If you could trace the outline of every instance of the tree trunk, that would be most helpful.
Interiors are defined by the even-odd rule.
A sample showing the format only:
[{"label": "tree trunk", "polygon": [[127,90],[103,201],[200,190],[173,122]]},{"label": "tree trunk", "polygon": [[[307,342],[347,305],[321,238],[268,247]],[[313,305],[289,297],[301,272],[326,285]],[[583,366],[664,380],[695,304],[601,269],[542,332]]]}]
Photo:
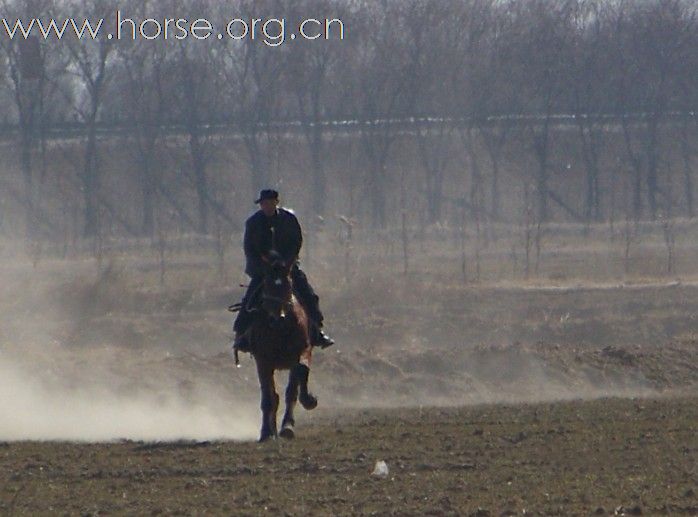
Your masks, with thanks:
[{"label": "tree trunk", "polygon": [[100,181],[98,176],[96,136],[95,119],[88,122],[88,133],[82,175],[84,206],[84,237],[95,237],[99,232],[101,223],[99,213],[98,199],[97,199]]},{"label": "tree trunk", "polygon": [[208,234],[208,184],[206,174],[206,160],[204,155],[200,138],[196,129],[192,128],[190,135],[190,150],[192,161],[192,171],[194,175],[195,189],[197,194],[199,219],[198,224],[198,230],[200,234]]},{"label": "tree trunk", "polygon": [[688,131],[687,124],[685,121],[682,128],[681,149],[684,168],[684,187],[686,199],[686,204],[687,216],[692,219],[695,215],[694,204],[693,181],[693,172],[691,162],[691,152],[688,137]]},{"label": "tree trunk", "polygon": [[652,220],[656,220],[658,212],[657,194],[659,189],[658,180],[659,154],[658,119],[653,115],[647,126],[647,143],[646,147],[647,159],[647,178],[646,176],[648,203]]},{"label": "tree trunk", "polygon": [[326,204],[326,178],[322,153],[322,129],[317,122],[312,129],[311,144],[311,159],[313,174],[313,184],[312,188],[313,194],[313,205],[316,215],[325,216]]}]

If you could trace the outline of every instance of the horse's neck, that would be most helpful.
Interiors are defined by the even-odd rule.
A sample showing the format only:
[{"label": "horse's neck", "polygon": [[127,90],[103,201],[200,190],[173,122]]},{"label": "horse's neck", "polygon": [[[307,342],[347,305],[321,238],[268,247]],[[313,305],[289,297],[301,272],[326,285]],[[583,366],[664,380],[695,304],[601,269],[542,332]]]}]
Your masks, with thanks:
[{"label": "horse's neck", "polygon": [[291,301],[291,308],[297,321],[300,321],[304,319],[307,319],[307,315],[305,309],[300,301],[295,294],[292,294]]}]

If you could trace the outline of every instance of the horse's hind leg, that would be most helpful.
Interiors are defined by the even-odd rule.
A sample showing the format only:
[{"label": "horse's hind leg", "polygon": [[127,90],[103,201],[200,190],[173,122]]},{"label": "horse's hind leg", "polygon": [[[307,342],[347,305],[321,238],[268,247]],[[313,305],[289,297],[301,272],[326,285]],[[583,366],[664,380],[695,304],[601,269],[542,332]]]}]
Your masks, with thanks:
[{"label": "horse's hind leg", "polygon": [[275,388],[273,368],[263,366],[258,363],[258,375],[260,384],[261,396],[262,424],[259,441],[263,442],[271,438],[275,438],[277,435],[276,415],[278,410],[279,398]]},{"label": "horse's hind leg", "polygon": [[294,416],[294,410],[298,397],[298,381],[293,369],[289,372],[289,379],[285,394],[285,403],[286,407],[281,427],[280,436],[284,438],[291,439],[295,437],[294,428],[295,423]]}]

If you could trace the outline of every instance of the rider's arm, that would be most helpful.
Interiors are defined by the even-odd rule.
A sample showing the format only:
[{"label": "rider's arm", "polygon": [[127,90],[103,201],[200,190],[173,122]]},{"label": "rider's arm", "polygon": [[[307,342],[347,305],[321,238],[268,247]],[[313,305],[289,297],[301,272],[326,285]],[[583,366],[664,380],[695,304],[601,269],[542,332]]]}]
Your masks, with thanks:
[{"label": "rider's arm", "polygon": [[259,247],[260,249],[258,234],[255,230],[252,221],[248,221],[245,228],[244,239],[244,250],[247,260],[253,263],[255,268],[261,266],[261,263],[264,258],[261,253]]},{"label": "rider's arm", "polygon": [[248,220],[245,226],[244,239],[244,252],[247,257],[251,257],[254,253],[254,248],[251,224]]},{"label": "rider's arm", "polygon": [[292,215],[291,220],[289,226],[289,230],[292,234],[292,238],[290,240],[293,244],[288,251],[288,256],[284,257],[286,261],[290,264],[295,262],[298,258],[302,245],[303,240],[301,227],[295,215]]}]

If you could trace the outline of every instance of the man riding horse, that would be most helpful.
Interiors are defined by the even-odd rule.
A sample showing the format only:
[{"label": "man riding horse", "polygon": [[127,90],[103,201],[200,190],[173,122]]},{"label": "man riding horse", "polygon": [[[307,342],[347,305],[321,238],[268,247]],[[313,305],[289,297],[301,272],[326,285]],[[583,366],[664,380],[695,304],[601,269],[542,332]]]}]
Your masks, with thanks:
[{"label": "man riding horse", "polygon": [[269,264],[272,250],[279,254],[286,264],[293,264],[291,271],[294,293],[307,312],[311,324],[310,337],[313,346],[326,348],[335,343],[323,330],[323,315],[319,307],[319,298],[311,287],[305,274],[298,265],[298,257],[302,244],[302,229],[294,213],[290,210],[279,206],[279,193],[274,190],[263,190],[255,203],[260,205],[260,210],[246,220],[244,240],[244,249],[246,257],[246,273],[251,279],[233,327],[235,334],[234,348],[240,351],[250,352],[250,345],[247,333],[254,319],[265,268],[265,264]]}]

